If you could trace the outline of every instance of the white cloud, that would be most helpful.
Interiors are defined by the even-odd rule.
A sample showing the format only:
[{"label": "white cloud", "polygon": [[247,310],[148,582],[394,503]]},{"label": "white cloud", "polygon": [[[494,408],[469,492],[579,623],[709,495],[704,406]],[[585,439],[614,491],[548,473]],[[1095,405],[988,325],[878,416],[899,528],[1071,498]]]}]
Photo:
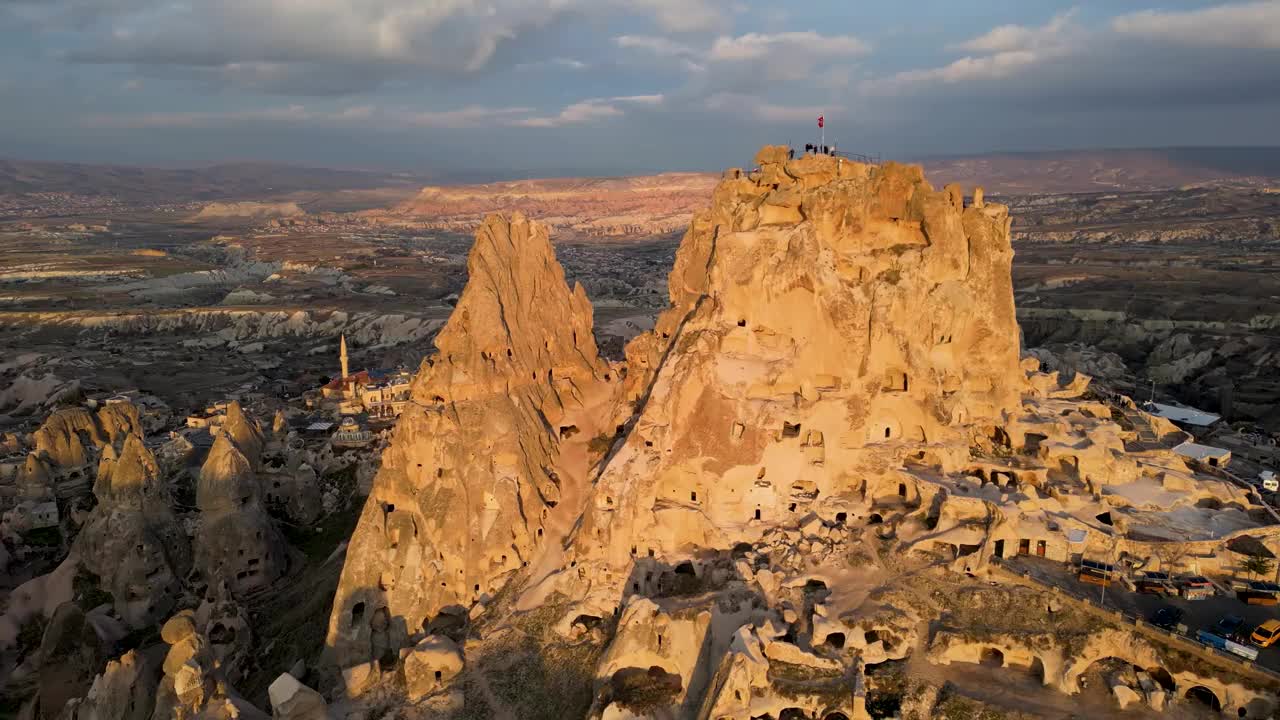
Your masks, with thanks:
[{"label": "white cloud", "polygon": [[978,37],[956,45],[957,49],[979,53],[998,53],[1025,50],[1046,44],[1051,44],[1063,33],[1070,32],[1072,23],[1078,12],[1075,8],[1053,17],[1046,25],[1038,27],[1030,27],[1008,24],[997,27]]},{"label": "white cloud", "polygon": [[557,57],[544,60],[516,64],[515,69],[523,71],[534,70],[545,68],[572,70],[585,70],[591,66],[587,63],[573,58]]},{"label": "white cloud", "polygon": [[428,128],[446,128],[461,129],[491,127],[495,125],[507,125],[517,122],[519,118],[533,112],[533,108],[525,107],[492,107],[472,105],[457,109],[444,111],[394,111],[385,114],[393,124],[401,124],[413,127]]},{"label": "white cloud", "polygon": [[1275,0],[1263,0],[1258,2],[1228,4],[1188,11],[1147,10],[1117,17],[1112,22],[1112,29],[1121,34],[1183,45],[1207,47],[1223,47],[1243,49],[1280,49],[1280,3]]},{"label": "white cloud", "polygon": [[769,34],[750,33],[736,37],[718,37],[709,52],[709,58],[714,61],[752,61],[776,56],[778,60],[785,61],[788,55],[802,53],[809,57],[848,57],[862,55],[870,51],[870,47],[860,39],[849,35],[824,36],[812,31]]},{"label": "white cloud", "polygon": [[666,99],[660,94],[586,99],[570,104],[554,115],[539,115],[536,109],[528,106],[498,106],[470,105],[450,110],[424,110],[366,105],[354,105],[333,109],[313,109],[301,104],[216,112],[161,112],[130,114],[101,114],[85,117],[84,124],[91,127],[110,128],[200,128],[267,123],[291,125],[331,126],[358,125],[363,127],[457,129],[505,127],[549,128],[583,124],[624,115],[627,108],[660,106]]},{"label": "white cloud", "polygon": [[1002,25],[955,47],[972,53],[943,66],[902,71],[885,77],[868,80],[861,85],[863,92],[874,95],[910,94],[932,86],[1005,79],[1027,68],[1062,59],[1081,49],[1087,38],[1086,33],[1074,23],[1075,10],[1054,17],[1043,26]]},{"label": "white cloud", "polygon": [[664,95],[638,95],[584,100],[568,105],[556,115],[529,117],[514,121],[513,125],[530,128],[552,128],[589,123],[607,118],[620,117],[626,113],[621,106],[628,105],[638,105],[652,107],[660,105],[664,100]]},{"label": "white cloud", "polygon": [[619,48],[643,51],[651,54],[660,59],[677,61],[688,73],[699,73],[705,71],[704,57],[705,53],[682,43],[661,36],[624,35],[613,38],[615,43]]},{"label": "white cloud", "polygon": [[624,113],[615,105],[603,101],[592,100],[575,103],[567,106],[555,116],[534,117],[526,118],[515,122],[517,126],[532,128],[551,128],[585,123],[605,118],[620,116]]}]

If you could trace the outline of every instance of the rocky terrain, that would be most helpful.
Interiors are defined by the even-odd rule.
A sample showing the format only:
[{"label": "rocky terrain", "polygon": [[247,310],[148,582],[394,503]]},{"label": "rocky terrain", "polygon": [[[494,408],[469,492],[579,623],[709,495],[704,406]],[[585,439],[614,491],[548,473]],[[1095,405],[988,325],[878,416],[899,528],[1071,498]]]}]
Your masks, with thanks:
[{"label": "rocky terrain", "polygon": [[[44,719],[187,718],[503,718],[851,720],[855,718],[1270,717],[1280,705],[1280,651],[1265,649],[1249,664],[1195,642],[1194,630],[1169,633],[1127,616],[1143,578],[1205,576],[1217,587],[1208,605],[1262,620],[1275,610],[1244,605],[1228,594],[1280,551],[1280,516],[1231,472],[1174,451],[1192,436],[1134,402],[1155,378],[1161,395],[1231,403],[1238,416],[1272,422],[1272,195],[1249,187],[997,197],[980,187],[934,186],[920,166],[862,163],[765,147],[746,168],[728,170],[693,203],[658,203],[664,192],[694,196],[699,179],[507,184],[462,188],[443,206],[438,188],[384,216],[328,212],[269,219],[219,210],[194,223],[128,214],[94,222],[5,223],[0,339],[21,350],[0,361],[0,715]],[[397,421],[381,420],[352,447],[321,423],[348,412],[329,402],[339,336],[357,367],[413,369],[410,397]],[[1083,561],[1114,567],[1105,601],[1076,577]],[[484,203],[527,212],[484,213]]]},{"label": "rocky terrain", "polygon": [[711,174],[669,173],[652,176],[615,178],[514,181],[482,185],[426,187],[415,197],[382,213],[372,211],[367,215],[381,223],[409,222],[429,229],[464,231],[474,226],[489,212],[520,212],[547,224],[563,239],[660,235],[684,230],[695,208],[702,206],[716,179]]},{"label": "rocky terrain", "polygon": [[1275,186],[1280,175],[1280,149],[1273,147],[1187,147],[1181,148],[1082,150],[991,154],[920,159],[930,175],[943,181],[984,185],[992,194],[1013,195],[1064,193],[1134,192],[1167,190],[1193,186],[1261,187]]}]

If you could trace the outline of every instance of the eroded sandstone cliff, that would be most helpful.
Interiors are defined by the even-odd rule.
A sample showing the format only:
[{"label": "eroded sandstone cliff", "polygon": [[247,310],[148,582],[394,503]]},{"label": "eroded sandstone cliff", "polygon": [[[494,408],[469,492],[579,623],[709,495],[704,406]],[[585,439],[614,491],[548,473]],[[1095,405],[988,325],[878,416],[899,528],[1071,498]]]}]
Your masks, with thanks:
[{"label": "eroded sandstone cliff", "polygon": [[420,368],[410,405],[401,416],[350,546],[330,625],[329,644],[343,665],[390,657],[432,625],[464,620],[469,608],[498,591],[513,574],[534,562],[540,550],[555,545],[565,533],[587,487],[588,439],[595,437],[616,377],[598,355],[592,331],[592,308],[581,287],[568,288],[544,226],[516,214],[510,220],[490,215],[480,228],[468,261],[469,281],[451,318],[436,340],[437,354]]},{"label": "eroded sandstone cliff", "polygon": [[866,478],[909,450],[966,437],[969,428],[1016,405],[1021,383],[1010,271],[1009,220],[1004,206],[976,202],[965,208],[959,188],[932,189],[917,166],[869,166],[823,155],[788,160],[785,148],[765,148],[753,172],[730,171],[715,192],[711,209],[697,216],[681,247],[669,286],[672,303],[651,334],[637,338],[628,349],[629,394],[643,400],[631,431],[606,466],[575,547],[580,558],[607,556],[607,565],[625,574],[636,557],[679,556],[690,547],[725,547],[758,537],[763,528],[807,513],[814,499],[865,491]]}]

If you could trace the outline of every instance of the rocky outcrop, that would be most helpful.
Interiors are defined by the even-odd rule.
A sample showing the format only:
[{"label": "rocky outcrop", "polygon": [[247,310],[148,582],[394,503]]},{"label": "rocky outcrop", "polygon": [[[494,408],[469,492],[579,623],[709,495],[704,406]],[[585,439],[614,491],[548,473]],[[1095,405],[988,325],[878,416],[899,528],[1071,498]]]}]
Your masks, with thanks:
[{"label": "rocky outcrop", "polygon": [[194,539],[196,578],[199,582],[213,586],[223,581],[239,593],[269,585],[282,576],[288,568],[289,547],[287,543],[268,514],[262,502],[262,490],[257,474],[264,445],[264,436],[256,422],[244,414],[238,403],[231,402],[223,426],[200,471],[196,500],[200,513],[200,524]]},{"label": "rocky outcrop", "polygon": [[[628,395],[643,402],[624,443],[614,452],[597,485],[594,504],[575,540],[578,560],[602,556],[618,586],[636,557],[679,557],[689,547],[729,547],[792,515],[801,516],[814,500],[858,491],[866,473],[878,473],[921,445],[965,439],[971,426],[1016,406],[1021,380],[1011,282],[1008,210],[994,203],[964,206],[959,188],[932,189],[918,167],[891,164],[875,167],[820,155],[788,160],[785,148],[764,148],[752,173],[730,171],[715,192],[711,211],[697,215],[681,247],[670,282],[672,307],[661,316],[653,333],[637,338],[628,349]],[[593,575],[597,588],[607,575]]]},{"label": "rocky outcrop", "polygon": [[196,215],[192,217],[193,221],[211,220],[244,219],[258,220],[305,215],[305,211],[294,202],[276,202],[240,201],[238,202],[212,202],[204,205]]},{"label": "rocky outcrop", "polygon": [[436,340],[437,354],[423,363],[414,385],[411,405],[402,413],[350,545],[330,624],[328,647],[343,667],[396,652],[441,615],[461,613],[501,589],[514,572],[537,562],[541,551],[558,549],[558,537],[567,531],[587,489],[587,443],[599,430],[599,423],[586,411],[608,399],[614,377],[608,365],[599,358],[592,332],[592,308],[580,286],[569,290],[544,226],[517,215],[509,219],[490,215],[478,232],[468,261],[469,280],[449,321]]},{"label": "rocky outcrop", "polygon": [[133,628],[140,628],[152,624],[171,612],[182,590],[182,581],[191,569],[191,555],[187,536],[172,509],[170,497],[156,460],[137,434],[129,434],[118,456],[112,446],[105,446],[100,460],[94,490],[98,503],[90,514],[74,544],[83,566],[99,578],[101,585],[114,597],[116,614]]},{"label": "rocky outcrop", "polygon": [[143,430],[137,408],[129,403],[110,403],[103,406],[95,413],[83,408],[67,408],[54,413],[31,435],[32,453],[57,471],[80,469],[96,461],[96,452],[108,444],[116,445],[130,434],[142,434]]},{"label": "rocky outcrop", "polygon": [[269,716],[253,706],[237,694],[213,650],[209,639],[191,611],[185,611],[168,620],[161,630],[161,638],[170,645],[163,662],[163,675],[156,694],[153,720],[169,719],[180,720],[221,720],[240,717],[246,720],[266,720]]},{"label": "rocky outcrop", "polygon": [[152,716],[158,682],[158,669],[142,655],[135,651],[129,651],[119,658],[107,662],[105,669],[95,678],[86,696],[68,703],[62,717],[66,720],[149,720]]}]

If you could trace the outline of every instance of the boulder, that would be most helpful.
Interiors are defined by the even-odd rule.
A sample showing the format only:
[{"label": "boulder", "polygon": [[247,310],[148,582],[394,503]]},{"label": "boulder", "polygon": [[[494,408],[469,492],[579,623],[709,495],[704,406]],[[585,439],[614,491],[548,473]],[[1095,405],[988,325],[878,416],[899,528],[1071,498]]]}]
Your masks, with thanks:
[{"label": "boulder", "polygon": [[362,694],[376,684],[381,674],[376,660],[351,666],[343,669],[342,674],[343,687],[347,696],[353,698]]},{"label": "boulder", "polygon": [[403,669],[406,685],[406,693],[411,701],[416,701],[444,688],[463,668],[463,656],[455,643],[445,636],[430,635],[404,653]]},{"label": "boulder", "polygon": [[1119,705],[1122,710],[1142,702],[1142,696],[1129,686],[1121,684],[1113,686],[1112,691]]},{"label": "boulder", "polygon": [[272,710],[272,715],[275,720],[330,720],[326,704],[321,694],[304,685],[290,673],[283,673],[267,688]]}]

